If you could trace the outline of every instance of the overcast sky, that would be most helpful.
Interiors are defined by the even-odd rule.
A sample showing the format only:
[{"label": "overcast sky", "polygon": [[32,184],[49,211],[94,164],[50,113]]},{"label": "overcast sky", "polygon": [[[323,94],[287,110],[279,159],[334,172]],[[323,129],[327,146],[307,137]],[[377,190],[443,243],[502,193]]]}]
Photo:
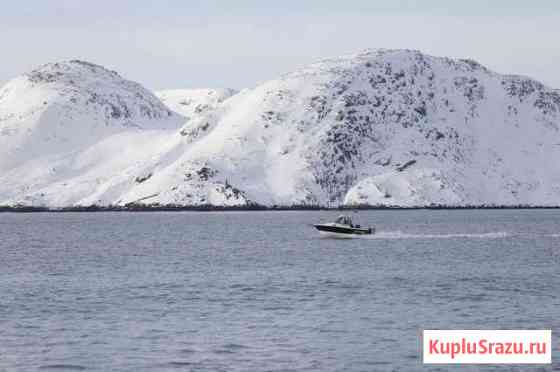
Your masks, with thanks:
[{"label": "overcast sky", "polygon": [[279,1],[235,0],[194,1],[182,0],[111,0],[84,1],[80,0],[17,0],[3,2],[0,14],[0,84],[43,63],[78,58],[101,64],[152,89],[211,87],[250,87],[316,60],[352,53],[368,48],[399,48],[416,49],[434,55],[474,59],[498,72],[528,75],[556,88],[560,88],[560,47],[560,0],[473,0],[465,1],[423,0],[419,1],[391,0],[386,1],[364,0],[285,0]]}]

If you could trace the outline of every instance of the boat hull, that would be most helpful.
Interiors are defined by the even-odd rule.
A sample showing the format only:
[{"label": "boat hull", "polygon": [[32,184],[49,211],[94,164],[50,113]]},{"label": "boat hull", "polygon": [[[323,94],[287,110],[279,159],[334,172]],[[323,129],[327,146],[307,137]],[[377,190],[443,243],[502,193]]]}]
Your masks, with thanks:
[{"label": "boat hull", "polygon": [[356,238],[360,235],[354,234],[347,234],[335,233],[331,232],[319,231],[319,235],[321,238],[340,239],[351,239]]},{"label": "boat hull", "polygon": [[319,224],[314,226],[321,234],[325,236],[342,237],[350,237],[358,235],[369,235],[373,233],[371,228],[366,229],[364,228],[357,228],[341,226],[333,225]]}]

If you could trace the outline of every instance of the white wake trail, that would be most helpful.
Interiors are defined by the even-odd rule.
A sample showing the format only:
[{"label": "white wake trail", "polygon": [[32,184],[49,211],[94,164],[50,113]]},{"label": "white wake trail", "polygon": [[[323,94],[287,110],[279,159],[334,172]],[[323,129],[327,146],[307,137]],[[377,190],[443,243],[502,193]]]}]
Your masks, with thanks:
[{"label": "white wake trail", "polygon": [[501,239],[509,236],[510,235],[506,232],[471,233],[460,233],[438,234],[429,233],[425,234],[415,233],[406,233],[399,231],[381,231],[371,235],[356,236],[359,238],[366,239],[451,239],[455,238],[474,239]]}]

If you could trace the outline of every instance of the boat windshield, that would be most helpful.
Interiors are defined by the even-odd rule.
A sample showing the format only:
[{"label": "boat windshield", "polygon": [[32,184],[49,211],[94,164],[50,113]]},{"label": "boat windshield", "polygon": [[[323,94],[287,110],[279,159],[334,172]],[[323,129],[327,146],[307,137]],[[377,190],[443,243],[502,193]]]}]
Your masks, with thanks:
[{"label": "boat windshield", "polygon": [[334,221],[338,224],[347,225],[352,226],[352,221],[350,217],[348,216],[341,215]]}]

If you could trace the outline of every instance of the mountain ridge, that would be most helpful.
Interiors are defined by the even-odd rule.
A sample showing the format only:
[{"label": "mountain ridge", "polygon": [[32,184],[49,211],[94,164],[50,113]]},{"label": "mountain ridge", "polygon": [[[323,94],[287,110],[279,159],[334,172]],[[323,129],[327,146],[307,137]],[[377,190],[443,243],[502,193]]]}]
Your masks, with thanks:
[{"label": "mountain ridge", "polygon": [[[233,206],[253,205],[386,205],[408,207],[436,205],[560,205],[560,167],[550,160],[559,155],[560,92],[532,79],[515,75],[500,75],[473,61],[431,56],[409,50],[369,49],[356,54],[320,61],[243,91],[224,90],[178,90],[158,92],[149,98],[154,108],[168,104],[149,125],[133,122],[134,132],[112,133],[103,141],[113,143],[102,148],[109,154],[123,142],[133,155],[104,168],[104,178],[97,174],[79,174],[81,192],[72,178],[48,178],[42,170],[51,162],[38,156],[23,168],[11,169],[0,180],[0,204],[57,206],[150,204],[195,206],[200,205]],[[8,127],[1,113],[11,111],[2,96],[3,87],[0,91],[0,145]],[[59,155],[67,162],[82,158],[87,151],[78,147],[78,156],[68,152]],[[101,92],[113,86],[94,73],[92,78],[102,81]],[[74,198],[54,197],[68,189],[74,190]],[[14,181],[23,170],[37,174]],[[173,124],[161,126],[158,122],[165,114]],[[141,103],[132,100],[129,106],[140,112]],[[90,164],[102,162],[90,154]],[[142,136],[136,132],[155,132]],[[0,159],[5,156],[5,150],[0,150]]]}]

